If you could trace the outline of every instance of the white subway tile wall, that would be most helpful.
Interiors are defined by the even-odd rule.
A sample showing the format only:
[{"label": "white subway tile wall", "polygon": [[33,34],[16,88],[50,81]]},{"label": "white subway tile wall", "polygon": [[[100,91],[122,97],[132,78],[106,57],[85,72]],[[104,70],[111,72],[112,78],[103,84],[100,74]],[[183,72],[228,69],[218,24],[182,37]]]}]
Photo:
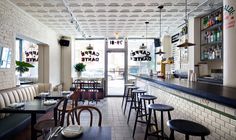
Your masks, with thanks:
[{"label": "white subway tile wall", "polygon": [[[185,119],[194,121],[199,123],[207,127],[211,131],[210,135],[205,138],[208,140],[236,140],[236,120],[231,118],[227,116],[227,114],[236,117],[235,113],[236,109],[225,106],[211,101],[190,95],[182,92],[165,87],[154,83],[143,80],[138,80],[137,83],[138,86],[148,85],[149,92],[158,97],[157,98],[156,103],[161,103],[173,106],[175,110],[171,112],[172,119]],[[184,140],[184,135],[179,133],[175,133],[176,140]],[[169,136],[169,129],[165,124],[165,131]],[[198,137],[190,137],[190,139],[195,140],[201,139]],[[165,114],[165,123],[167,120],[167,114]],[[160,113],[157,112],[157,116],[160,117]],[[160,119],[157,121],[160,122]]]}]

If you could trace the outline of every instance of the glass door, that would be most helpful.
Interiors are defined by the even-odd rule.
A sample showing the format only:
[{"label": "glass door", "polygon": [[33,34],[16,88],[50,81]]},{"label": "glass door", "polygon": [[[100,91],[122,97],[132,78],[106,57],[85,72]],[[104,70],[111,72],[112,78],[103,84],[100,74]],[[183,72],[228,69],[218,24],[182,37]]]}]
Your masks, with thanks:
[{"label": "glass door", "polygon": [[110,51],[109,53],[108,51],[107,58],[108,58],[107,61],[107,95],[110,96],[122,96],[123,94],[125,79],[125,53],[123,52],[116,52]]}]

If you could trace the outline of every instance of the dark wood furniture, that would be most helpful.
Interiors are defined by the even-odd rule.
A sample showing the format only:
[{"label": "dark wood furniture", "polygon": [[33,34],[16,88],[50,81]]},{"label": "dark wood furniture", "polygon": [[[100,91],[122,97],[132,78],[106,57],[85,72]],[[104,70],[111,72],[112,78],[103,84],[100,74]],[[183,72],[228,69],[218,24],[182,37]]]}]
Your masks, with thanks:
[{"label": "dark wood furniture", "polygon": [[79,106],[74,108],[70,111],[69,112],[67,116],[67,125],[71,124],[70,123],[70,121],[73,125],[77,123],[79,126],[80,124],[80,116],[83,110],[84,111],[88,111],[90,115],[90,128],[92,125],[93,121],[93,117],[94,115],[92,114],[96,112],[97,113],[99,118],[98,119],[98,126],[101,126],[102,120],[102,115],[100,111],[97,107],[91,106]]},{"label": "dark wood furniture", "polygon": [[131,94],[133,90],[140,88],[136,86],[128,86],[127,89],[127,94],[125,98],[125,102],[124,113],[125,114],[127,106],[127,103],[130,102],[131,102],[130,95],[128,94]]},{"label": "dark wood furniture", "polygon": [[[147,103],[149,104],[153,103],[151,104],[154,104],[154,100],[158,99],[157,98],[156,96],[150,95],[142,95],[137,99],[139,99],[138,108],[136,113],[136,117],[134,126],[133,131],[133,137],[134,137],[136,129],[137,122],[142,123],[148,124],[147,123],[148,118]],[[155,116],[156,114],[154,114],[155,117],[154,118],[156,119],[156,116]],[[145,117],[145,119],[142,118]],[[158,122],[157,121],[157,120],[154,121]]]},{"label": "dark wood furniture", "polygon": [[12,108],[8,107],[2,108],[0,109],[0,113],[13,113],[30,114],[31,116],[31,138],[32,140],[36,140],[37,139],[36,132],[34,130],[34,126],[36,123],[36,115],[39,114],[44,114],[48,112],[48,111],[52,109],[57,105],[44,105],[41,100],[31,100],[33,101],[29,101],[25,103],[24,107],[20,108]]},{"label": "dark wood furniture", "polygon": [[173,119],[175,120],[170,120],[167,122],[167,126],[171,129],[170,139],[173,140],[174,140],[174,131],[176,131],[180,133],[185,134],[185,140],[189,140],[189,135],[196,136],[200,136],[201,138],[201,140],[205,140],[205,136],[209,135],[210,133],[209,129],[202,125],[195,122],[194,122],[187,120],[177,119]]},{"label": "dark wood furniture", "polygon": [[79,79],[75,80],[72,84],[72,88],[71,86],[70,90],[73,91],[78,88],[81,89],[82,97],[81,95],[81,100],[83,100],[83,101],[87,99],[90,100],[93,98],[93,100],[98,101],[96,100],[104,98],[104,85],[103,81],[104,82],[101,78],[96,78],[90,79],[84,78],[86,79]]},{"label": "dark wood furniture", "polygon": [[[80,136],[74,138],[70,138],[70,140],[112,140],[111,133],[111,127],[83,127],[84,131],[83,132]],[[69,138],[65,138],[61,133],[56,137],[55,136],[54,140],[66,140]]]},{"label": "dark wood furniture", "polygon": [[[148,138],[146,137],[150,135],[155,136],[159,137],[157,138],[161,137],[163,139],[168,139],[168,137],[164,132],[164,122],[163,113],[166,112],[168,113],[168,120],[172,120],[171,119],[170,111],[172,111],[175,109],[171,106],[162,104],[151,104],[149,105],[148,106],[149,112],[146,130],[145,135],[145,140]],[[161,113],[161,122],[160,120],[161,125],[161,129],[158,129],[158,127],[156,127],[156,132],[152,133],[149,133],[148,130],[150,126],[151,122],[152,110],[155,115],[157,110],[158,111]],[[159,134],[160,132],[160,136]]]},{"label": "dark wood furniture", "polygon": [[138,101],[138,97],[141,95],[143,95],[147,92],[145,90],[141,90],[137,89],[138,90],[132,90],[131,95],[131,102],[129,111],[128,116],[127,123],[128,125],[130,118],[132,108],[133,109],[136,111],[138,108],[138,103],[137,105]]},{"label": "dark wood furniture", "polygon": [[124,91],[122,99],[122,103],[121,108],[123,108],[124,101],[126,97],[128,94],[128,92],[127,87],[130,86],[134,86],[134,84],[128,83],[124,85]]},{"label": "dark wood furniture", "polygon": [[[48,128],[52,128],[56,126],[63,126],[64,124],[65,112],[68,99],[66,98],[62,98],[57,104],[55,108],[54,109],[54,117],[50,119],[48,119],[42,120],[38,122],[34,125],[34,129],[38,132],[39,132],[41,136],[42,133],[42,130]],[[58,110],[59,105],[61,105],[62,103],[63,107],[62,113],[61,114]]]}]

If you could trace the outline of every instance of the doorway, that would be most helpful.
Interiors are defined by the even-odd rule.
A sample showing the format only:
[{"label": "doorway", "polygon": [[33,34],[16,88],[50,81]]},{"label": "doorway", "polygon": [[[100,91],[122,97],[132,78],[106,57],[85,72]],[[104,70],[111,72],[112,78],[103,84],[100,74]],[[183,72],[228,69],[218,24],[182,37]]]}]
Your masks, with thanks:
[{"label": "doorway", "polygon": [[123,52],[116,52],[110,51],[112,52],[108,52],[107,56],[108,60],[107,67],[107,95],[110,96],[121,96],[123,95],[124,85],[126,79],[125,66],[125,53]]}]

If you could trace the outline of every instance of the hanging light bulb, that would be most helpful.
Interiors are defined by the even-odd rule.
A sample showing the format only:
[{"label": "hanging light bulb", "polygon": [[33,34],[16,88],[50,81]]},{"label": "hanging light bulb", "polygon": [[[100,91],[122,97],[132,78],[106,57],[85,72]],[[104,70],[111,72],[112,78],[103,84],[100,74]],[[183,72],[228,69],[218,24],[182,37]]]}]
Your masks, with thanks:
[{"label": "hanging light bulb", "polygon": [[[164,7],[165,6],[161,5],[157,7],[160,9],[160,37],[159,37],[161,41],[161,11]],[[154,54],[158,54],[161,55],[166,53],[164,52],[163,52],[160,48],[159,51]]]},{"label": "hanging light bulb", "polygon": [[[196,45],[196,44],[188,42],[188,33],[187,34],[186,36],[187,36],[184,42],[176,46],[180,48],[183,47],[186,49],[187,47]],[[187,8],[187,0],[185,0],[185,24],[187,29],[187,33],[188,32],[188,21]]]},{"label": "hanging light bulb", "polygon": [[146,47],[143,42],[139,49],[146,49],[147,47],[147,26],[149,23],[150,22],[145,22],[146,26]]}]

